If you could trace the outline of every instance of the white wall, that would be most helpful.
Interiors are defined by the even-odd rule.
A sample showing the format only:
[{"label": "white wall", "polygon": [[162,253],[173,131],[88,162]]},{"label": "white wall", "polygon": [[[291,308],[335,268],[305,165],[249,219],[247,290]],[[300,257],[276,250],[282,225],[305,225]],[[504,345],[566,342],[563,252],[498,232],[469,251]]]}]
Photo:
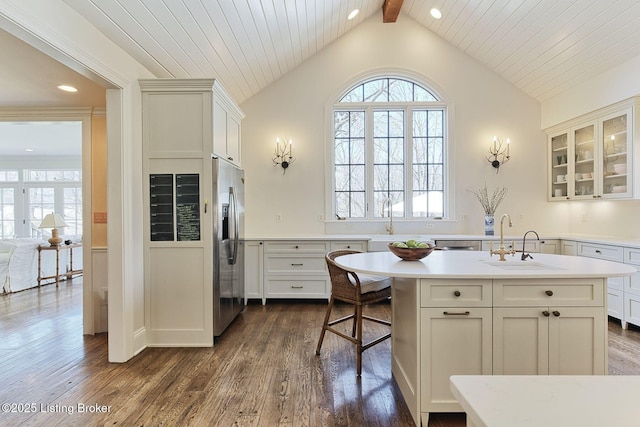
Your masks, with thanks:
[{"label": "white wall", "polygon": [[[544,101],[541,106],[541,128],[546,128],[629,98],[640,95],[640,56],[602,74],[555,97]],[[567,229],[568,233],[607,235],[628,238],[640,238],[640,201],[633,200],[617,201],[595,200],[597,201],[573,201],[568,203],[568,215],[571,219]],[[640,128],[633,131],[640,132]],[[639,147],[634,147],[636,151]]]},{"label": "white wall", "polygon": [[[63,0],[0,0],[0,27],[97,82],[107,88],[108,142],[108,209],[109,227],[108,236],[109,246],[108,269],[109,323],[109,360],[113,362],[125,362],[144,347],[144,339],[138,338],[145,325],[140,323],[144,316],[142,256],[142,173],[141,112],[139,78],[152,78],[151,73],[133,59],[74,11]],[[85,319],[92,319],[93,306],[85,301],[84,308]]]},{"label": "white wall", "polygon": [[[375,70],[391,69],[421,76],[449,99],[453,121],[450,140],[454,147],[450,157],[453,170],[454,222],[421,222],[406,224],[394,223],[397,232],[450,233],[483,233],[483,213],[478,202],[468,189],[476,189],[486,181],[490,188],[497,185],[509,187],[509,194],[497,213],[511,213],[515,227],[510,231],[519,233],[533,228],[549,233],[565,230],[567,206],[548,203],[546,199],[546,137],[540,128],[540,104],[483,66],[404,15],[394,24],[382,24],[381,14],[377,14],[241,105],[246,117],[243,123],[243,165],[246,170],[246,222],[248,236],[270,236],[333,233],[384,232],[384,223],[354,224],[350,229],[345,221],[321,222],[318,215],[325,215],[325,144],[332,141],[327,125],[325,108],[358,77]],[[485,159],[493,134],[511,138],[511,161],[496,174]],[[283,176],[281,168],[271,166],[275,137],[293,138],[296,161]],[[282,222],[276,222],[276,213],[282,214]]]}]

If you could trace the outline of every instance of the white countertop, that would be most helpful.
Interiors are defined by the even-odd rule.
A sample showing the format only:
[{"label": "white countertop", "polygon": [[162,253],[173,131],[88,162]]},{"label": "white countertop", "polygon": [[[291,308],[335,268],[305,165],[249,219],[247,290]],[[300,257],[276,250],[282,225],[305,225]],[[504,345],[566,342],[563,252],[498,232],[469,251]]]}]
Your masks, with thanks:
[{"label": "white countertop", "polygon": [[640,390],[640,376],[454,376],[450,377],[451,390],[467,414],[467,420],[477,427],[568,427],[572,426],[589,427],[613,426],[618,427],[637,427],[640,423],[640,411],[637,407]]},{"label": "white countertop", "polygon": [[[462,234],[442,235],[436,234],[430,235],[424,233],[393,235],[376,234],[332,235],[327,234],[313,235],[308,234],[277,236],[245,236],[245,240],[250,241],[272,240],[276,241],[289,240],[358,240],[363,241],[376,240],[393,241],[405,238],[419,237],[419,240],[479,240],[483,241],[492,240],[499,240],[499,235],[492,236],[469,234]],[[539,232],[541,240],[550,240],[556,239],[622,246],[634,248],[640,248],[640,239],[636,238],[627,238],[612,236],[606,236],[575,234],[561,234],[545,235]],[[521,242],[524,236],[504,235],[505,242],[517,241]],[[532,238],[530,234],[528,240]]]},{"label": "white countertop", "polygon": [[501,262],[497,256],[490,257],[487,251],[436,251],[419,261],[403,261],[390,252],[376,252],[352,254],[336,258],[335,262],[343,268],[355,272],[396,277],[415,278],[479,279],[530,278],[577,278],[629,276],[637,271],[635,267],[619,263],[583,257],[536,253],[533,260],[521,261],[518,253],[515,257],[507,256],[507,261]]}]

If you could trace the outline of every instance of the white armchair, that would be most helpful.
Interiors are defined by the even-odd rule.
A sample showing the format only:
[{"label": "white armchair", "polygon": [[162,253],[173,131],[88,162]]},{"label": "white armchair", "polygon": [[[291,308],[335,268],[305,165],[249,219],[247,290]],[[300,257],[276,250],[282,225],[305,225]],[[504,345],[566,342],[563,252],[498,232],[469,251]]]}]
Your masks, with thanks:
[{"label": "white armchair", "polygon": [[2,286],[2,294],[9,293],[11,288],[10,287],[9,264],[10,259],[12,254],[14,250],[13,248],[0,248],[0,283]]}]

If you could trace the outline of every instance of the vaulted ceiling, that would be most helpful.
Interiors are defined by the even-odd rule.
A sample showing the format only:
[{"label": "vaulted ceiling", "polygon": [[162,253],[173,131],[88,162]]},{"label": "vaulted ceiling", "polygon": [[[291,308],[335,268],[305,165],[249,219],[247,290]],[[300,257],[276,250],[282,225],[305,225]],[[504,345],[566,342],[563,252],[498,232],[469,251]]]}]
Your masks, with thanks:
[{"label": "vaulted ceiling", "polygon": [[[160,1],[130,0],[63,0],[158,77],[217,77],[239,104],[270,84],[365,20],[380,12],[385,0],[182,0]],[[414,20],[487,66],[534,98],[543,101],[640,55],[640,1],[634,0],[404,0],[396,22],[384,25],[401,25],[404,20]],[[43,80],[32,74],[15,72],[11,75],[13,91],[29,85],[20,78],[35,79],[42,87]],[[443,18],[437,21],[428,13],[434,5],[442,11]],[[31,61],[28,54],[12,55],[12,61]],[[345,18],[355,8],[361,9],[359,15],[350,21]],[[37,68],[46,69],[39,61]],[[43,88],[40,94],[49,96]],[[1,98],[0,105],[8,105]]]}]

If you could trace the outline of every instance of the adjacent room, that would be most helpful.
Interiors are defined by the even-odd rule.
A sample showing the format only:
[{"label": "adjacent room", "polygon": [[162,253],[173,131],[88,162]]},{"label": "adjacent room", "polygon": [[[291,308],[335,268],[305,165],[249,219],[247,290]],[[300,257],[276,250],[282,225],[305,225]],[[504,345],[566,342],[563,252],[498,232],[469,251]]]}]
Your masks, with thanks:
[{"label": "adjacent room", "polygon": [[640,84],[640,4],[634,0],[572,2],[384,0],[97,1],[71,0],[4,0],[0,2],[0,48],[8,59],[0,65],[0,349],[6,367],[0,375],[3,418],[13,425],[332,425],[361,426],[636,425],[632,399],[640,390]]}]

